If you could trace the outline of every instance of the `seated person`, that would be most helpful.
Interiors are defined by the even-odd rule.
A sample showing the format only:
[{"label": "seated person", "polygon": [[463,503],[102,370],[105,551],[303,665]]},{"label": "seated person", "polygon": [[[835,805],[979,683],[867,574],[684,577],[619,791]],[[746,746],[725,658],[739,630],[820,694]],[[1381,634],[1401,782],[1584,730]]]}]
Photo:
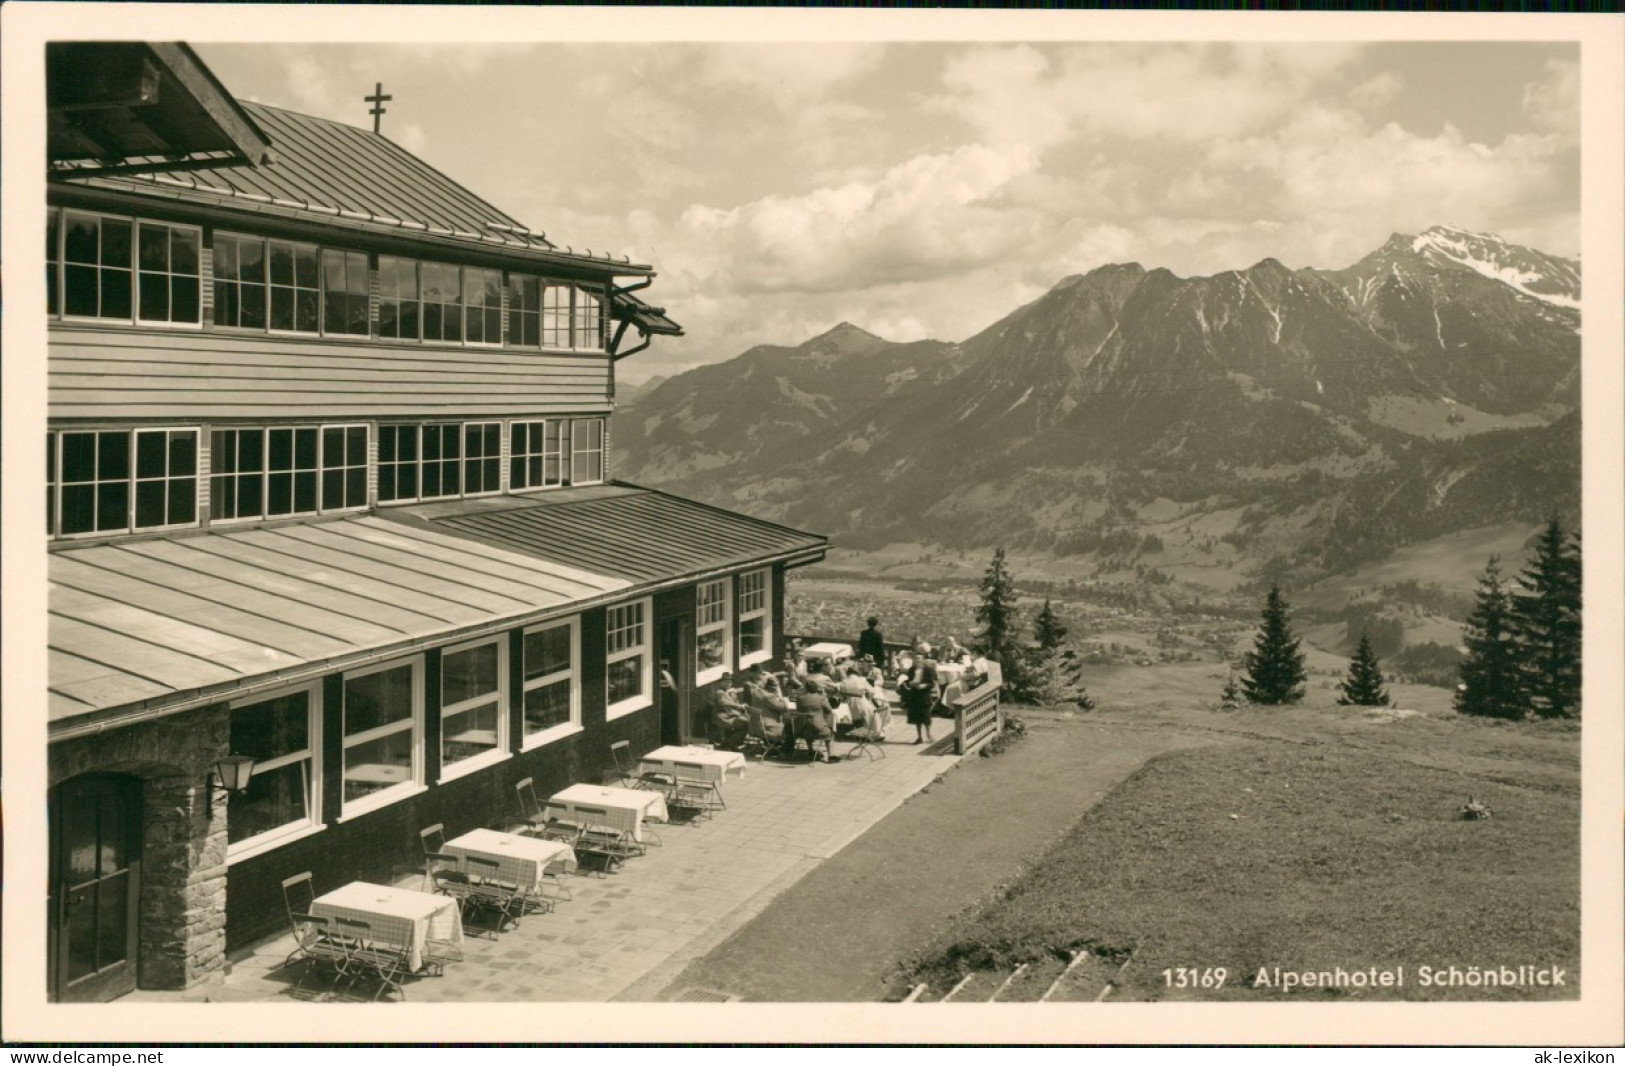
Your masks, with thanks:
[{"label": "seated person", "polygon": [[853,725],[867,728],[875,725],[876,706],[874,700],[874,685],[858,669],[846,673],[838,682],[837,690],[843,698]]},{"label": "seated person", "polygon": [[947,663],[958,663],[968,660],[969,652],[952,636],[948,636],[942,648],[937,660]]},{"label": "seated person", "polygon": [[714,744],[722,750],[737,751],[742,745],[749,731],[748,707],[741,701],[732,673],[725,673],[713,693],[712,713],[709,733]]},{"label": "seated person", "polygon": [[828,661],[820,658],[806,659],[805,673],[802,679],[804,685],[814,681],[821,689],[828,690],[834,686],[835,681],[831,673]]},{"label": "seated person", "polygon": [[783,694],[778,678],[758,665],[752,668],[744,689],[744,698],[748,706],[756,708],[775,723],[786,710],[794,709],[794,701]]},{"label": "seated person", "polygon": [[[786,757],[793,755],[797,741],[805,740],[813,756],[828,761],[829,742],[833,735],[830,723],[831,706],[820,685],[810,680],[803,693],[796,698],[796,710],[785,712],[784,719],[785,728],[784,751]],[[825,750],[819,753],[817,745],[822,740]]]}]

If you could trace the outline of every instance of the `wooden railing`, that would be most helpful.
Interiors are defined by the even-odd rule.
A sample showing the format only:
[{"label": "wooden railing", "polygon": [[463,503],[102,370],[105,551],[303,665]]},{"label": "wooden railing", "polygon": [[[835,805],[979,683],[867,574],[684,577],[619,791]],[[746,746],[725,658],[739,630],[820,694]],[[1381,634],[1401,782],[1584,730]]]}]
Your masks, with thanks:
[{"label": "wooden railing", "polygon": [[969,693],[961,697],[952,704],[955,714],[955,753],[962,756],[977,751],[998,735],[1002,728],[1002,710],[999,697],[1002,684],[1002,676],[997,664],[991,664],[989,677]]}]

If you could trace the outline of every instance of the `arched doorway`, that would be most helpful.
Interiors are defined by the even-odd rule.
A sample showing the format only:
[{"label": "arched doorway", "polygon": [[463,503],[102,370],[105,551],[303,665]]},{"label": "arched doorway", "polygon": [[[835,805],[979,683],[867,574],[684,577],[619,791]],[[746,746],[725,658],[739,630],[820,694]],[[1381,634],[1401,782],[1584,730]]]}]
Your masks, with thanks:
[{"label": "arched doorway", "polygon": [[50,998],[59,1002],[106,1001],[136,988],[142,845],[142,781],[126,775],[95,773],[69,779],[52,790],[49,805],[48,969]]}]

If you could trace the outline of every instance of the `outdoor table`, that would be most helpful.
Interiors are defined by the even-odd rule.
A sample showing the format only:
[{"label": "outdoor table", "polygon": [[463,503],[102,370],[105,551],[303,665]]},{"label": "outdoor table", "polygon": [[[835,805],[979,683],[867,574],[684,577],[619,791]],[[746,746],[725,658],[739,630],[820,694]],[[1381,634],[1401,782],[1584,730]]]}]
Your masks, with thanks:
[{"label": "outdoor table", "polygon": [[477,828],[446,843],[443,852],[461,857],[475,856],[498,863],[497,877],[532,892],[539,893],[544,883],[544,874],[550,863],[561,862],[566,872],[574,871],[578,865],[574,850],[565,843]]},{"label": "outdoor table", "polygon": [[[678,763],[698,764],[703,770],[698,779],[710,782],[721,782],[730,770],[743,777],[748,763],[742,753],[692,746],[669,745],[649,751],[640,759],[640,771],[674,774],[678,772]],[[692,776],[692,770],[685,770],[685,776]]]},{"label": "outdoor table", "polygon": [[850,644],[834,642],[820,642],[804,648],[801,653],[803,659],[821,659],[826,660],[833,664],[852,658],[853,650]]},{"label": "outdoor table", "polygon": [[357,881],[312,900],[311,912],[314,916],[326,918],[340,917],[369,922],[374,941],[406,949],[409,969],[414,972],[422,969],[427,941],[431,939],[461,947],[463,936],[460,904],[450,897]]},{"label": "outdoor table", "polygon": [[590,821],[629,833],[635,841],[643,841],[643,820],[667,821],[668,814],[665,797],[660,791],[599,786],[584,783],[572,786],[552,796],[549,803],[568,812],[565,817],[573,817],[579,807],[600,809],[606,813],[602,816],[593,815]]}]

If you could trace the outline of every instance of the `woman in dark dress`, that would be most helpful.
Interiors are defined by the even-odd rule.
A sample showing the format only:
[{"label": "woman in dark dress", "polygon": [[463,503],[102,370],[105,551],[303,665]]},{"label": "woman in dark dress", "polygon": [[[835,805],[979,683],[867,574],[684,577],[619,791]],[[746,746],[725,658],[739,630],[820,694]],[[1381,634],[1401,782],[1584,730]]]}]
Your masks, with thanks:
[{"label": "woman in dark dress", "polygon": [[858,637],[857,657],[861,660],[867,656],[877,665],[884,666],[886,661],[883,635],[879,629],[879,618],[871,615],[867,620],[867,627]]},{"label": "woman in dark dress", "polygon": [[908,723],[916,726],[916,744],[932,742],[932,712],[937,699],[938,685],[936,662],[930,658],[931,647],[923,642],[915,646],[912,665],[899,682],[897,687],[905,708]]}]

